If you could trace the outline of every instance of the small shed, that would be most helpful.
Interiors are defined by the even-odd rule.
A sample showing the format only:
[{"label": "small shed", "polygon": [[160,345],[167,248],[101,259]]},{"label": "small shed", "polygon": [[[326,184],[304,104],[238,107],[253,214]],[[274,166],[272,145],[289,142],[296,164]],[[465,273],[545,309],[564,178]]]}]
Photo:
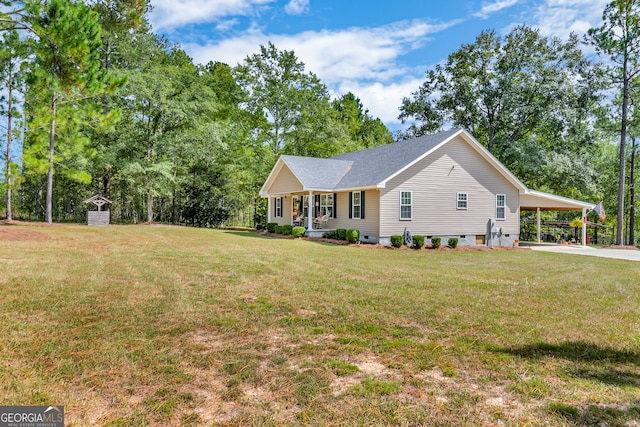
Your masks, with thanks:
[{"label": "small shed", "polygon": [[103,211],[102,208],[103,206],[112,204],[112,202],[106,198],[100,195],[95,195],[85,201],[85,203],[92,204],[97,207],[97,211],[87,211],[87,222],[89,226],[108,226],[110,222],[110,210]]}]

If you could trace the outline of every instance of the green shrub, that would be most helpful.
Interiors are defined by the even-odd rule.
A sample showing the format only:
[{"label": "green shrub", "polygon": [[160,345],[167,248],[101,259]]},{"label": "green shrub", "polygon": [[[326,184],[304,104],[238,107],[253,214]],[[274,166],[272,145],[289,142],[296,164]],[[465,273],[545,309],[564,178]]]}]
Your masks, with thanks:
[{"label": "green shrub", "polygon": [[434,237],[431,239],[432,247],[435,249],[439,248],[441,244],[441,238],[439,237]]},{"label": "green shrub", "polygon": [[265,229],[265,225],[260,223],[256,225],[256,229],[259,231],[263,230]]},{"label": "green shrub", "polygon": [[296,226],[298,227],[293,227],[292,231],[292,235],[296,238],[304,237],[306,230],[305,228],[301,226]]},{"label": "green shrub", "polygon": [[269,222],[271,223],[267,223],[266,227],[268,232],[271,233],[275,233],[275,228],[278,224],[274,222]]},{"label": "green shrub", "polygon": [[358,243],[360,235],[359,230],[355,229],[348,229],[346,233],[346,238],[348,242],[353,243]]},{"label": "green shrub", "polygon": [[287,235],[291,235],[292,233],[293,226],[289,224],[286,224],[281,227],[282,230],[282,234]]},{"label": "green shrub", "polygon": [[458,238],[449,238],[448,242],[448,246],[452,248],[456,248],[458,244]]},{"label": "green shrub", "polygon": [[335,230],[330,230],[323,233],[323,238],[332,239],[337,239],[337,234]]},{"label": "green shrub", "polygon": [[426,237],[419,235],[415,235],[417,236],[413,236],[413,243],[412,247],[415,249],[420,249],[424,246],[425,238]]},{"label": "green shrub", "polygon": [[347,240],[346,235],[348,230],[339,228],[340,229],[336,229],[336,233],[338,241],[339,240]]},{"label": "green shrub", "polygon": [[277,234],[282,234],[282,226],[278,225],[276,225],[274,229],[274,233]]},{"label": "green shrub", "polygon": [[399,248],[403,245],[403,236],[401,235],[394,235],[390,236],[391,245],[394,247]]}]

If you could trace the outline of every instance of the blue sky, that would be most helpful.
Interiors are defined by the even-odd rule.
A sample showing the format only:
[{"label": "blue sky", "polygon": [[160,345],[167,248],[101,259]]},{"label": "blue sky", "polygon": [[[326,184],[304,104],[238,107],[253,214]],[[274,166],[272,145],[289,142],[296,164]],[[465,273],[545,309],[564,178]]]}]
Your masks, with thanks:
[{"label": "blue sky", "polygon": [[178,42],[197,63],[220,61],[233,66],[259,51],[259,47],[271,41],[281,50],[293,50],[301,61],[326,84],[333,95],[337,96],[351,91],[360,99],[373,116],[381,118],[393,131],[399,128],[398,111],[402,98],[408,96],[420,86],[428,69],[443,61],[463,44],[471,43],[482,30],[493,29],[502,35],[518,24],[539,27],[542,34],[566,39],[571,31],[582,35],[591,27],[599,25],[607,0],[496,0],[476,1],[454,0],[401,0],[397,2],[374,0],[151,0],[153,9],[149,18],[155,32],[164,34],[173,42]]}]

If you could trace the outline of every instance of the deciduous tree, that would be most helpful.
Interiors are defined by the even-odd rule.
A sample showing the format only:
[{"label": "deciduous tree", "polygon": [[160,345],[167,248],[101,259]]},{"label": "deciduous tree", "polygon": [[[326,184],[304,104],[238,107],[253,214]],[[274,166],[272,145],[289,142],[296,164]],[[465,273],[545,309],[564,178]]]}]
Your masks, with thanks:
[{"label": "deciduous tree", "polygon": [[[551,171],[554,163],[560,162],[576,183],[580,182],[585,172],[583,167],[571,167],[584,164],[594,140],[591,123],[595,107],[599,101],[600,78],[599,69],[583,56],[577,36],[573,36],[566,42],[541,36],[538,30],[520,25],[502,38],[493,31],[483,31],[472,44],[465,45],[449,56],[447,62],[428,71],[426,81],[411,97],[403,100],[400,117],[403,122],[412,121],[405,136],[418,136],[442,128],[445,124],[465,127],[500,160],[525,182],[545,169]],[[553,176],[547,176],[552,183],[552,187],[566,194],[564,182],[552,182]]]}]

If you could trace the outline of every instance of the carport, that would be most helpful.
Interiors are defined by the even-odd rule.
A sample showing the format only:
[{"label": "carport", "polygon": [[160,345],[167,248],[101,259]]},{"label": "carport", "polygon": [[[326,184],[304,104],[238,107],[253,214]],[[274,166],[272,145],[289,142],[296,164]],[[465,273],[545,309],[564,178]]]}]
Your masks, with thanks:
[{"label": "carport", "polygon": [[[540,211],[579,211],[583,220],[583,226],[586,222],[586,215],[588,210],[592,210],[595,206],[595,204],[568,198],[533,190],[527,189],[524,193],[520,194],[520,211],[536,211],[536,241],[541,244],[541,224]],[[586,246],[586,235],[587,227],[582,226],[582,236],[581,241],[583,246]]]}]

